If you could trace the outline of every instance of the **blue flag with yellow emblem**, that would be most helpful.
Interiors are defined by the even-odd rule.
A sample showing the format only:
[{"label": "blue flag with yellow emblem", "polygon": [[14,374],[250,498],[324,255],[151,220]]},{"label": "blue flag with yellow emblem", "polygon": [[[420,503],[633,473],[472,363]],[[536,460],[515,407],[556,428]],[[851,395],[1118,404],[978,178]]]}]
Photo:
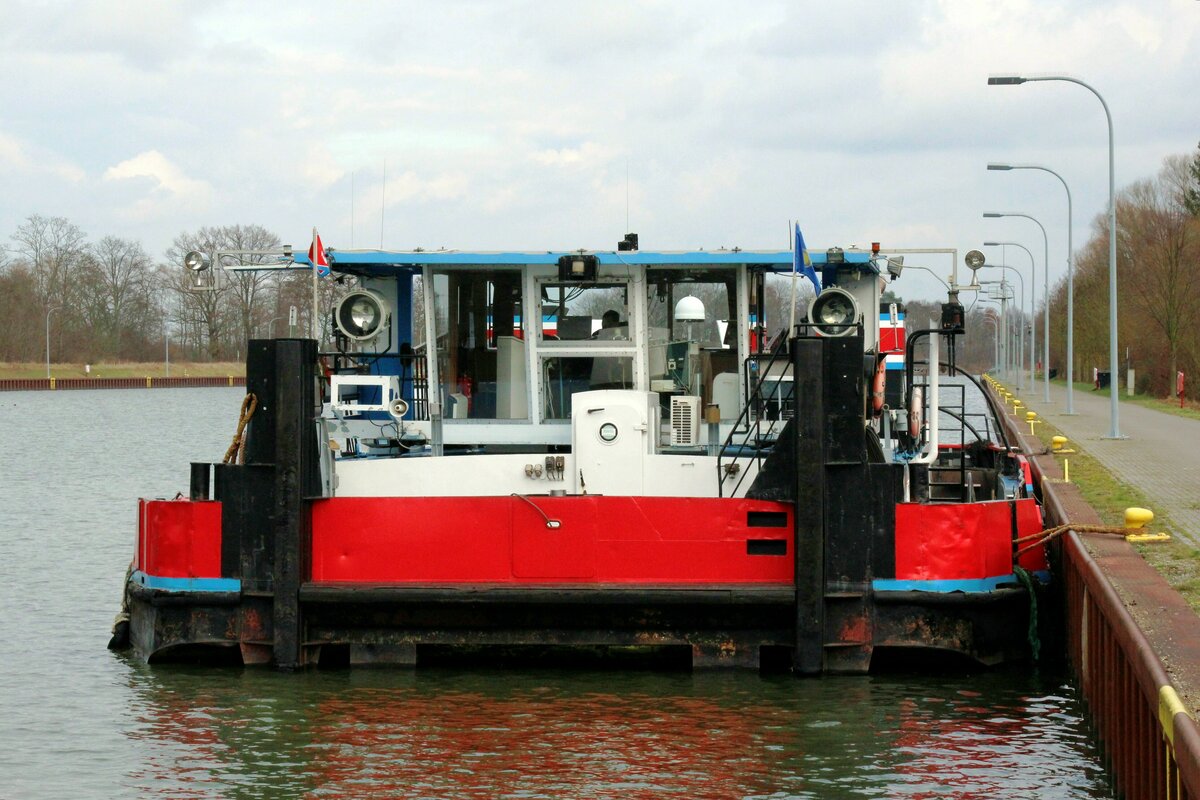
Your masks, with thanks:
[{"label": "blue flag with yellow emblem", "polygon": [[812,265],[811,260],[800,229],[798,223],[795,226],[794,259],[794,273],[805,275],[813,284],[816,294],[820,295],[821,289],[820,281],[815,270]]}]

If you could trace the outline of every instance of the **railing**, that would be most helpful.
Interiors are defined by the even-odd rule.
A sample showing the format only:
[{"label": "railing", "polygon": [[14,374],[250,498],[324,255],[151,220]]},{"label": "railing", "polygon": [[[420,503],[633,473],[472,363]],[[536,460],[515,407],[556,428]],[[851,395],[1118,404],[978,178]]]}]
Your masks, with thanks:
[{"label": "railing", "polygon": [[[794,406],[790,351],[785,338],[781,338],[768,353],[752,354],[745,359],[744,364],[747,395],[741,412],[718,454],[717,464],[719,496],[736,496],[746,478],[751,472],[746,465],[754,463],[760,466],[768,447],[773,445],[791,415],[791,410]],[[724,477],[731,473],[738,475],[733,487],[726,490]],[[770,392],[763,392],[766,386],[770,387]]]},{"label": "railing", "polygon": [[187,388],[245,386],[245,376],[203,377],[149,377],[111,378],[72,378],[0,379],[0,391],[80,390],[103,389],[172,388]]},{"label": "railing", "polygon": [[1163,666],[1146,637],[1126,609],[1114,587],[1074,533],[1065,540],[1063,564],[1069,653],[1119,789],[1126,798],[1192,798],[1200,796],[1200,730],[1188,715]]}]

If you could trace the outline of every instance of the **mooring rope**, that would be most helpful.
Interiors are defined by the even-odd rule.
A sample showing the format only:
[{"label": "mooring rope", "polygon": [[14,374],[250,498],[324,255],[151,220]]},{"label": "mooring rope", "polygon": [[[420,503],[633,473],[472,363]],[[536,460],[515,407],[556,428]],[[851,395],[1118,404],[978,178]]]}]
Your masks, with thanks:
[{"label": "mooring rope", "polygon": [[250,420],[257,406],[257,398],[255,394],[249,392],[243,400],[237,428],[231,444],[224,455],[222,463],[227,464],[235,463],[243,464],[245,460],[245,438],[244,434],[246,426]]},{"label": "mooring rope", "polygon": [[1090,525],[1066,523],[1023,537],[1014,540],[1014,545],[1032,541],[1034,542],[1016,551],[1014,558],[1049,542],[1070,530],[1080,533],[1087,533],[1125,536],[1130,534],[1134,530],[1121,526]]},{"label": "mooring rope", "polygon": [[1034,589],[1033,579],[1029,572],[1019,566],[1014,566],[1014,573],[1025,588],[1028,594],[1030,603],[1027,637],[1032,657],[1035,662],[1039,661],[1041,644],[1038,630],[1038,616],[1037,595]]}]

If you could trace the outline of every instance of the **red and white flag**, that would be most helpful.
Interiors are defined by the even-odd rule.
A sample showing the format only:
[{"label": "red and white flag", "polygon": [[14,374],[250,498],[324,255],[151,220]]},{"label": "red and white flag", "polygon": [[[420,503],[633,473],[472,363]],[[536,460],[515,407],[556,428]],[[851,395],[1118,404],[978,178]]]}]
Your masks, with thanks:
[{"label": "red and white flag", "polygon": [[330,273],[330,264],[321,239],[314,226],[313,233],[313,242],[308,252],[309,259],[318,275],[322,277],[327,277]]}]

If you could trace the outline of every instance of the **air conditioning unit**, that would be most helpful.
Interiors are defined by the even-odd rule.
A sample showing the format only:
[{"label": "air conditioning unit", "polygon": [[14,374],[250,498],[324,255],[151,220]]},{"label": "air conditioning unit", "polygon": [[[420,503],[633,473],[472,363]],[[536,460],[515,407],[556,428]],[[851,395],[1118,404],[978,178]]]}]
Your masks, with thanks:
[{"label": "air conditioning unit", "polygon": [[701,398],[697,396],[671,396],[670,415],[671,431],[670,442],[671,446],[689,446],[699,444],[699,430],[701,411]]}]

